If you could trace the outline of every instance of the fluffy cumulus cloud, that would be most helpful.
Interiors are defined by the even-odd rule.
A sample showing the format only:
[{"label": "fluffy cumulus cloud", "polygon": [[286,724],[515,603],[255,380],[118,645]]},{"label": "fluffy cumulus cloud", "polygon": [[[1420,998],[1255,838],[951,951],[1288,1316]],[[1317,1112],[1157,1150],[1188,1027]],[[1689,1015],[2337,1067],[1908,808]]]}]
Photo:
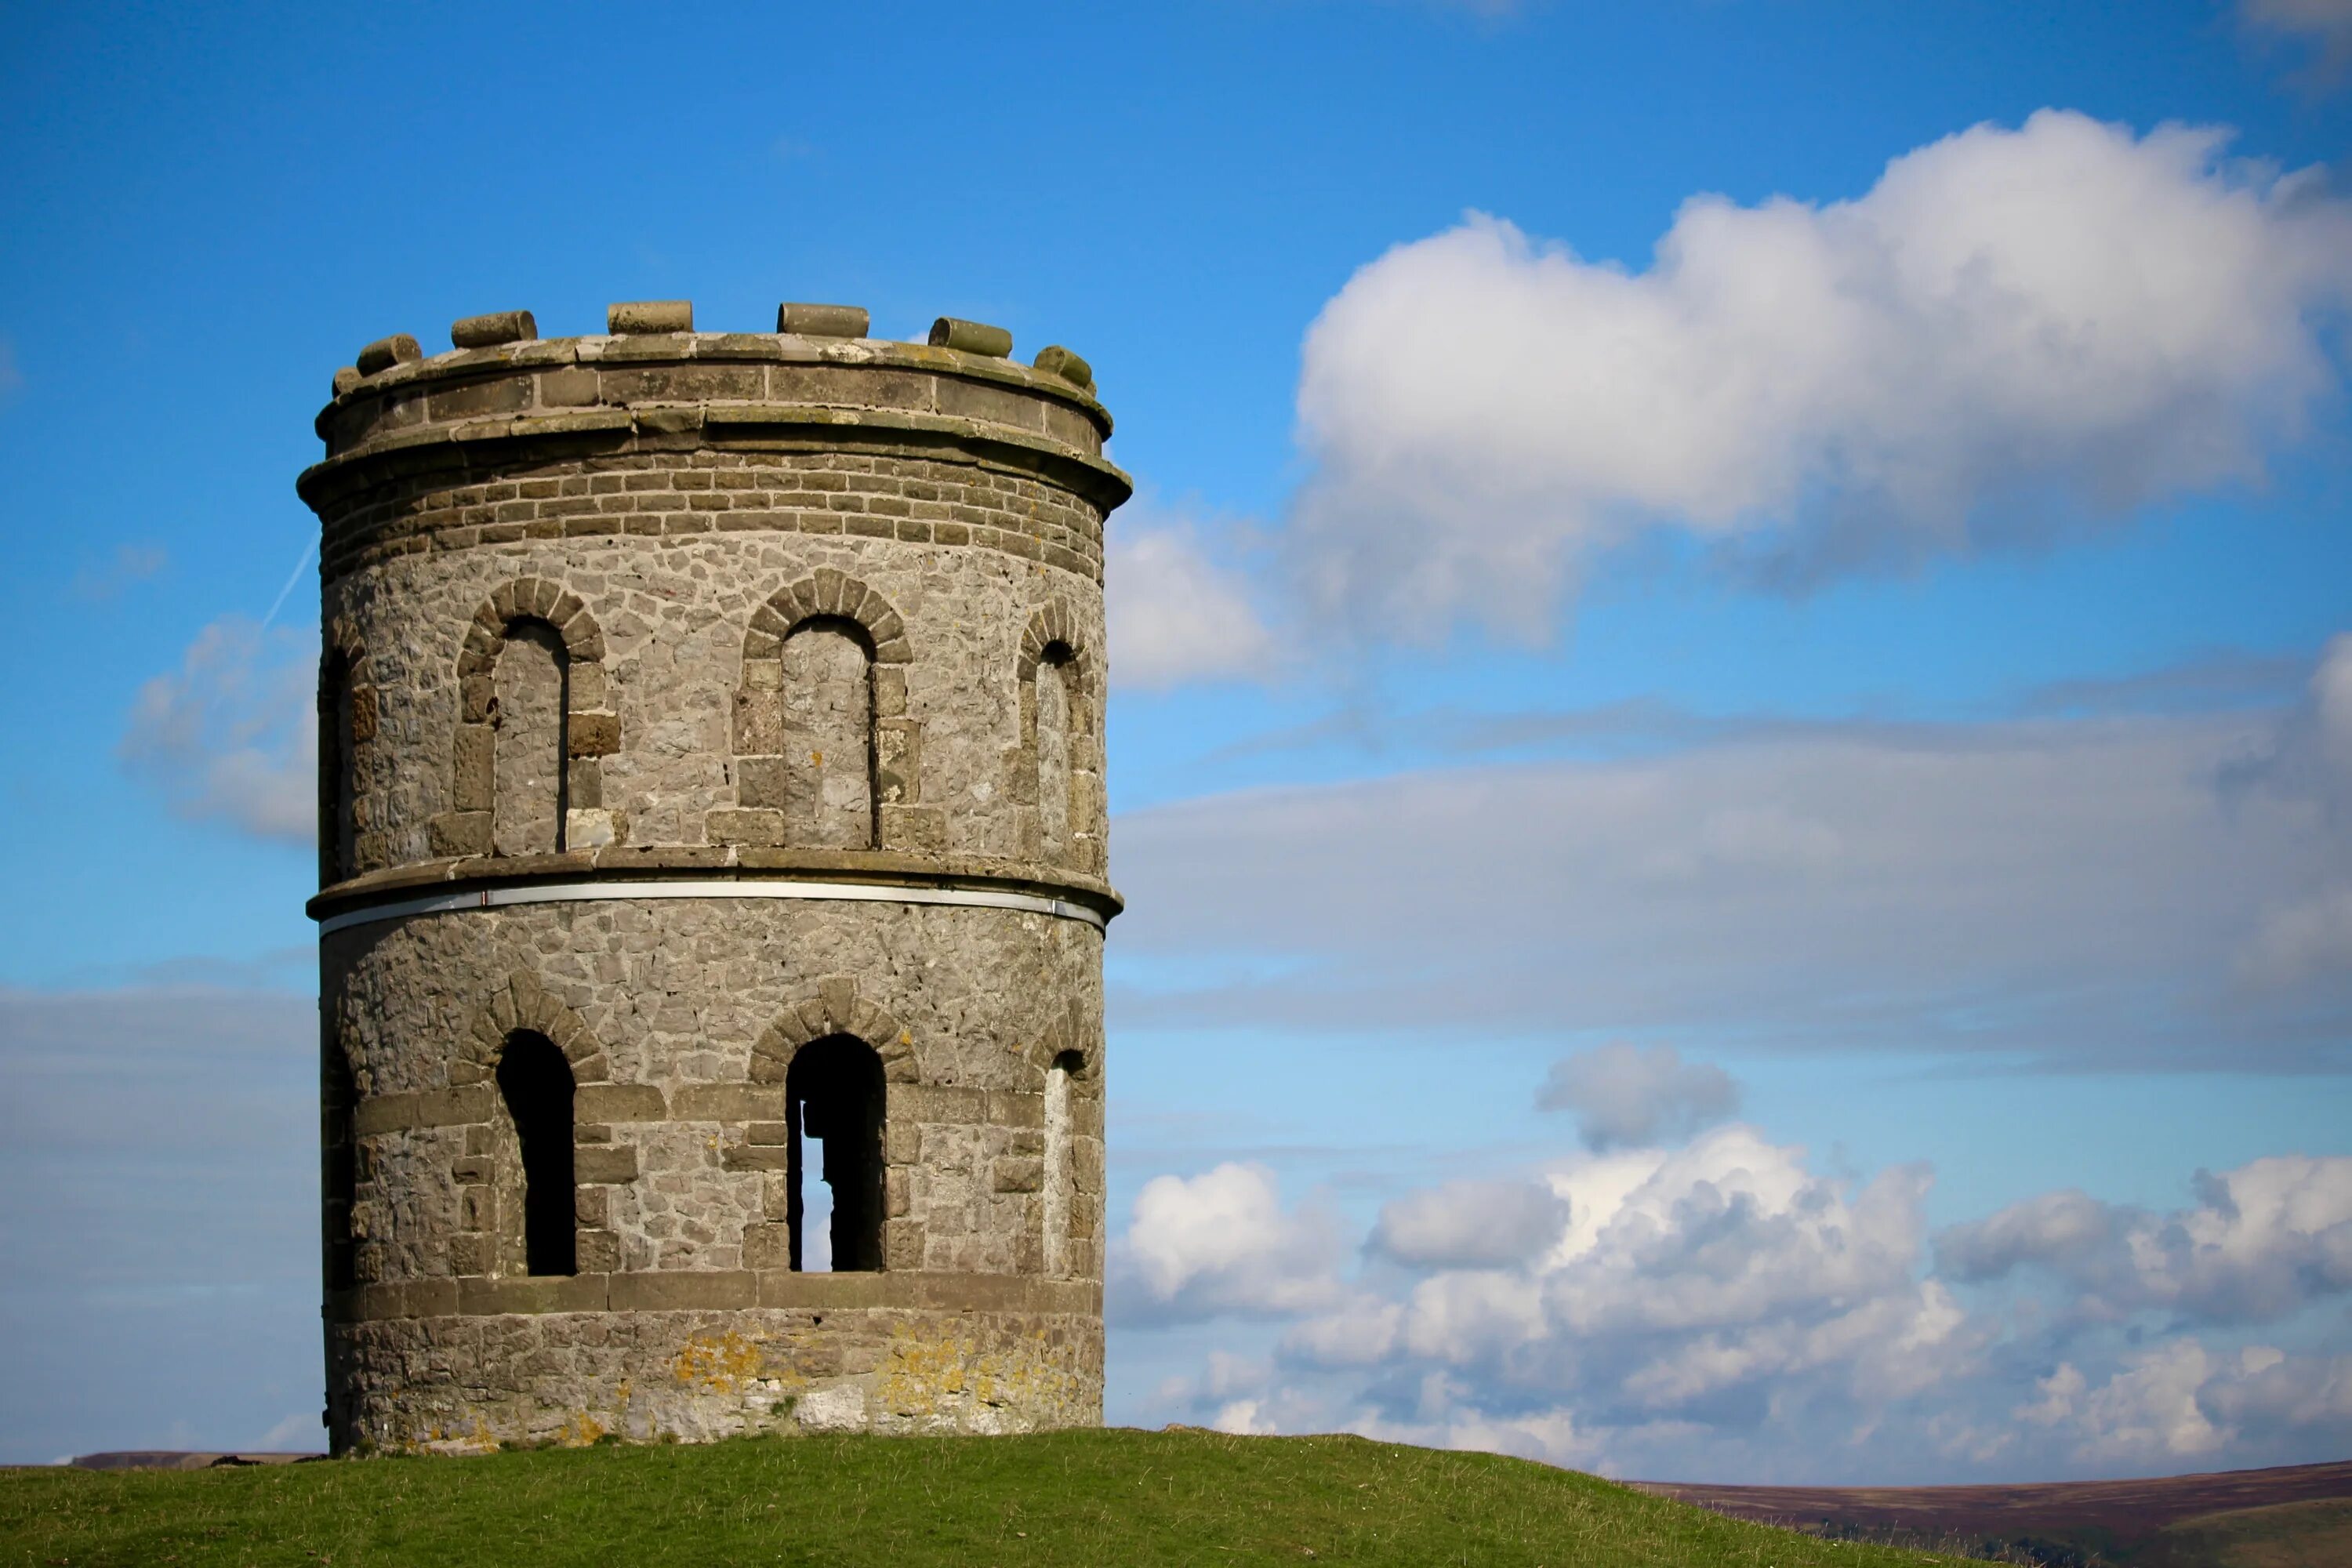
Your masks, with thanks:
[{"label": "fluffy cumulus cloud", "polygon": [[[1969,1052],[2078,1065],[2317,1068],[2341,1065],[2341,1047],[2309,1020],[2352,996],[2352,784],[2336,795],[2352,639],[2327,650],[2302,711],[2123,712],[2011,721],[1897,724],[1759,721],[1712,729],[1665,716],[1622,756],[1440,768],[1379,778],[1248,791],[1126,814],[1118,826],[1122,881],[1139,895],[1119,928],[1124,952],[1215,978],[1118,995],[1129,1026],[1555,1030],[1573,1036],[1686,1040],[1733,1028],[1756,1046]],[[1696,1123],[1723,1107],[1718,1087],[1686,1065],[1627,1050],[1572,1065],[1553,1087],[1601,1143]],[[1281,888],[1283,898],[1234,899],[1234,888]]]},{"label": "fluffy cumulus cloud", "polygon": [[1680,1136],[1733,1114],[1739,1101],[1736,1084],[1723,1069],[1711,1064],[1685,1063],[1671,1045],[1642,1047],[1617,1041],[1594,1049],[1575,1053],[1555,1063],[1537,1098],[1541,1109],[1574,1111],[1584,1146],[1596,1152],[1618,1145],[1656,1143],[1664,1135]]},{"label": "fluffy cumulus cloud", "polygon": [[[1803,1152],[1736,1123],[1673,1144],[1569,1155],[1518,1181],[1458,1182],[1406,1195],[1383,1209],[1353,1268],[1327,1247],[1269,1290],[1261,1263],[1237,1266],[1260,1283],[1232,1292],[1228,1315],[1278,1310],[1288,1322],[1271,1354],[1254,1361],[1219,1349],[1198,1377],[1169,1379],[1157,1393],[1159,1413],[1243,1431],[1352,1430],[1410,1440],[1514,1451],[1623,1474],[1683,1472],[1785,1480],[2090,1471],[2323,1457],[2352,1433],[2352,1357],[2204,1337],[2189,1320],[2282,1325],[2297,1310],[2340,1311],[2352,1287],[2338,1249],[2352,1161],[2265,1160],[2200,1181],[2197,1203],[2169,1215],[2113,1210],[2066,1194],[1932,1238],[1923,1211],[1930,1173],[1905,1166],[1864,1180],[1820,1173]],[[2105,1301],[2106,1321],[2063,1321],[1992,1286],[2026,1263],[2078,1269]],[[1139,1205],[1125,1246],[1139,1258],[1200,1249],[1198,1204],[1169,1213],[1178,1184]],[[1254,1181],[1217,1268],[1269,1256],[1264,1239],[1309,1221],[1280,1209],[1270,1183]]]},{"label": "fluffy cumulus cloud", "polygon": [[2015,129],[1981,125],[1895,159],[1864,196],[1821,205],[1779,197],[1750,207],[1712,195],[1686,202],[1644,271],[1589,260],[1485,215],[1373,260],[1328,304],[1307,334],[1298,399],[1300,437],[1316,470],[1290,520],[1294,564],[1313,602],[1349,621],[1434,632],[1463,616],[1507,631],[1539,634],[1580,560],[1645,526],[1665,524],[1741,548],[1788,577],[2044,537],[2064,519],[2119,511],[2158,497],[2259,477],[2272,444],[2291,438],[2336,384],[2325,333],[2352,295],[2352,205],[2326,193],[2316,176],[2231,160],[2221,131],[2168,125],[2146,134],[2048,110]]},{"label": "fluffy cumulus cloud", "polygon": [[243,616],[230,615],[205,626],[185,652],[179,670],[153,677],[140,689],[118,749],[125,766],[156,789],[177,815],[194,820],[219,821],[262,838],[309,844],[316,831],[315,646],[289,633],[272,634]]},{"label": "fluffy cumulus cloud", "polygon": [[1272,641],[1241,573],[1213,554],[1202,528],[1189,520],[1131,508],[1121,512],[1107,541],[1105,567],[1113,683],[1154,690],[1199,680],[1264,675]]},{"label": "fluffy cumulus cloud", "polygon": [[1335,1218],[1320,1209],[1286,1210],[1274,1174],[1262,1166],[1228,1163],[1191,1179],[1166,1174],[1145,1184],[1135,1201],[1132,1225],[1112,1247],[1110,1289],[1129,1321],[1171,1321],[1233,1313],[1279,1313],[1318,1304],[1330,1294],[1331,1271],[1343,1245]]},{"label": "fluffy cumulus cloud", "polygon": [[1953,1229],[1938,1239],[1938,1254],[1946,1270],[1972,1282],[2040,1270],[2063,1282],[2075,1312],[2116,1318],[2150,1307],[2208,1323],[2270,1322],[2291,1315],[2317,1300],[2352,1291],[2352,1158],[2265,1158],[2222,1175],[2200,1174],[2197,1206],[2168,1215],[2103,1204],[2077,1191],[2048,1194]]},{"label": "fluffy cumulus cloud", "polygon": [[1384,1206],[1368,1246],[1395,1259],[1413,1267],[1493,1267],[1520,1263],[1552,1243],[1567,1223],[1567,1201],[1545,1184],[1523,1181],[1461,1181],[1420,1192]]}]

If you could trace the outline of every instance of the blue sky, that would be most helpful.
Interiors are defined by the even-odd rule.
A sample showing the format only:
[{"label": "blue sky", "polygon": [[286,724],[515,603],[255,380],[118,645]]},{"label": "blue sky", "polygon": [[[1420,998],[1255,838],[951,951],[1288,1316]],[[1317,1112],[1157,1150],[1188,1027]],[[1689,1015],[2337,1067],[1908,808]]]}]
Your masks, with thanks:
[{"label": "blue sky", "polygon": [[[1707,3],[1613,7],[1267,2],[1158,9],[409,7],[380,12],[94,6],[16,17],[0,76],[0,595],[32,655],[0,693],[4,780],[20,834],[0,951],[0,1246],[26,1259],[0,1288],[1,1459],[117,1446],[312,1441],[317,1368],[309,1179],[304,704],[316,635],[310,515],[291,491],[331,372],[370,338],[522,305],[550,335],[597,330],[608,300],[689,296],[704,326],[762,328],[779,298],[860,300],[891,336],[958,313],[1091,359],[1141,494],[1113,525],[1112,871],[1134,909],[1113,931],[1113,1420],[1358,1429],[1508,1448],[1622,1473],[1850,1480],[2165,1471],[2340,1455],[2352,1429],[2352,442],[2345,380],[2352,15],[2326,0],[2047,7]],[[1673,1322],[1609,1305],[1723,1268],[1753,1286]],[[1685,1240],[1717,1205],[1740,1254],[1626,1250],[1643,1203]],[[1430,1241],[1548,1191],[1519,1252]],[[1827,1257],[1864,1253],[1884,1268],[1830,1287]],[[1186,1251],[1202,1215],[1240,1250]]]}]

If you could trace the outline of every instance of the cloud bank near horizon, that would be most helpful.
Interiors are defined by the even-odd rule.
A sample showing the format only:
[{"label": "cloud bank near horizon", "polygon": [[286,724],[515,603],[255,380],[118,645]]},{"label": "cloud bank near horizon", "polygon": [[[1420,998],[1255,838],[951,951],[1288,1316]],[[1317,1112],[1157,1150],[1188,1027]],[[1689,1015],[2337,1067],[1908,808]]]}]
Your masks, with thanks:
[{"label": "cloud bank near horizon", "polygon": [[1197,1375],[1169,1380],[1146,1407],[1155,1415],[1245,1432],[1347,1430],[1399,1440],[1508,1451],[1613,1474],[1814,1481],[2173,1471],[2327,1458],[2352,1438],[2352,1364],[2329,1328],[2352,1294],[2352,1158],[2274,1157],[2195,1180],[2196,1202],[2159,1215],[2053,1193],[1932,1237],[1922,1207],[1933,1173],[1915,1164],[1853,1180],[1818,1173],[1805,1153],[1737,1122],[1678,1142],[1562,1156],[1516,1180],[1444,1184],[1388,1203],[1349,1266],[1333,1247],[1305,1254],[1292,1241],[1316,1201],[1286,1208],[1271,1171],[1241,1163],[1153,1182],[1113,1247],[1109,1310],[1121,1331],[1247,1318],[1283,1325],[1270,1355],[1213,1354]]}]

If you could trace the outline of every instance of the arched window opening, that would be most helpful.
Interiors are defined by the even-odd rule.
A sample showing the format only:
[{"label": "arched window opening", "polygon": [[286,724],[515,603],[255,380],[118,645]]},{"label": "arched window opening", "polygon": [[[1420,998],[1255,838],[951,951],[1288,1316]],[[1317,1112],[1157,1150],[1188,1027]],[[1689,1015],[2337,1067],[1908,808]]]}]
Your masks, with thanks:
[{"label": "arched window opening", "polygon": [[357,1196],[358,1152],[354,1121],[356,1089],[348,1059],[340,1043],[330,1034],[322,1041],[321,1085],[322,1204],[324,1221],[324,1279],[328,1290],[349,1289],[358,1283],[352,1211]]},{"label": "arched window opening", "polygon": [[1066,1051],[1056,1055],[1047,1072],[1045,1110],[1045,1165],[1043,1186],[1044,1264],[1046,1277],[1060,1279],[1072,1277],[1075,1248],[1070,1235],[1076,1177],[1075,1143],[1073,1123],[1073,1081],[1083,1072],[1084,1059],[1079,1052]]},{"label": "arched window opening", "polygon": [[542,1034],[520,1030],[508,1039],[497,1068],[497,1082],[518,1138],[522,1178],[522,1237],[526,1272],[530,1275],[569,1275],[577,1272],[574,1159],[573,1074],[562,1050]]},{"label": "arched window opening", "polygon": [[786,806],[800,842],[817,847],[869,849],[876,842],[873,647],[863,626],[845,617],[816,617],[794,626],[782,645],[783,744],[790,780]]},{"label": "arched window opening", "polygon": [[495,731],[492,836],[496,854],[512,856],[557,851],[564,847],[570,662],[567,648],[557,628],[540,619],[524,619],[509,626],[496,666],[492,722]]},{"label": "arched window opening", "polygon": [[1067,857],[1070,839],[1073,766],[1072,736],[1076,691],[1074,654],[1067,645],[1057,642],[1048,647],[1034,671],[1036,789],[1041,858],[1056,864]]},{"label": "arched window opening", "polygon": [[[794,1055],[786,1077],[789,1124],[787,1163],[790,1268],[798,1271],[875,1271],[882,1268],[884,1076],[880,1060],[874,1049],[850,1036],[835,1036],[811,1043]],[[807,1144],[814,1139],[822,1150],[813,1157]]]},{"label": "arched window opening", "polygon": [[356,738],[352,664],[348,655],[341,648],[330,648],[323,662],[320,684],[319,738],[321,873],[322,882],[337,882],[356,874]]}]

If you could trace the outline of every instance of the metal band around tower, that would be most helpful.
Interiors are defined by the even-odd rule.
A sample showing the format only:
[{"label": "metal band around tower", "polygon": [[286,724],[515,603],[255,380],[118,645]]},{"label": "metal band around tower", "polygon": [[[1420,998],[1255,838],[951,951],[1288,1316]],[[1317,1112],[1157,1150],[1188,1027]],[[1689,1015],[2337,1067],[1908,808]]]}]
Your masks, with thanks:
[{"label": "metal band around tower", "polygon": [[1104,931],[1108,922],[1102,912],[1079,903],[1032,894],[977,889],[907,887],[853,882],[772,879],[707,879],[557,881],[440,894],[368,905],[324,918],[319,925],[321,937],[359,925],[426,915],[545,903],[678,899],[732,899],[861,901],[1004,910],[1076,921]]}]

